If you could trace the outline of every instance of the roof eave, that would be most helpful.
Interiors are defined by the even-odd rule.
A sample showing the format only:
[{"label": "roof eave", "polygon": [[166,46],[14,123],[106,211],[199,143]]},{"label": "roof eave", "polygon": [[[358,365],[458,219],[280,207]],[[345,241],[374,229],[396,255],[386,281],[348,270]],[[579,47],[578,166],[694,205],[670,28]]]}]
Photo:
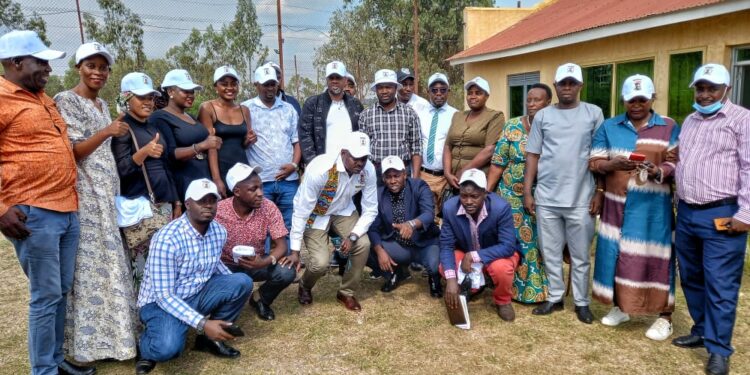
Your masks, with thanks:
[{"label": "roof eave", "polygon": [[657,27],[696,20],[712,17],[735,12],[750,9],[750,0],[736,0],[682,10],[670,13],[657,15],[626,22],[599,27],[561,36],[522,46],[484,54],[449,59],[450,65],[454,66],[469,63],[481,62],[526,54],[608,37]]}]

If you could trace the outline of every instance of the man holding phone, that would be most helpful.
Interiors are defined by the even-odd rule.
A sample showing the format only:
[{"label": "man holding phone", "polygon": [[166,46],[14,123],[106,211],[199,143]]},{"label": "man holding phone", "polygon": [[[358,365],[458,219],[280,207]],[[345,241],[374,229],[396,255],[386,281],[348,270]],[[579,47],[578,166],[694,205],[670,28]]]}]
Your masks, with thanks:
[{"label": "man holding phone", "polygon": [[208,179],[199,179],[190,183],[185,194],[185,214],[160,229],[152,239],[138,301],[140,316],[145,328],[139,342],[140,356],[135,365],[137,374],[148,374],[158,362],[163,362],[179,356],[183,349],[189,327],[196,328],[195,350],[206,351],[220,357],[237,358],[240,352],[224,343],[243,333],[233,324],[252,291],[252,280],[243,273],[234,274],[219,260],[228,232],[218,223],[214,221],[219,195],[216,185]]},{"label": "man holding phone", "polygon": [[[734,352],[731,342],[746,251],[747,232],[750,227],[750,111],[731,102],[728,98],[731,87],[730,74],[721,64],[706,64],[698,69],[690,86],[694,89],[695,111],[685,119],[679,138],[679,150],[676,172],[677,194],[680,200],[678,208],[675,239],[681,282],[690,314],[694,322],[690,334],[673,340],[674,345],[687,348],[705,347],[709,354],[706,374],[727,374],[729,370],[729,356]],[[719,217],[729,222],[719,231],[713,221]]]}]

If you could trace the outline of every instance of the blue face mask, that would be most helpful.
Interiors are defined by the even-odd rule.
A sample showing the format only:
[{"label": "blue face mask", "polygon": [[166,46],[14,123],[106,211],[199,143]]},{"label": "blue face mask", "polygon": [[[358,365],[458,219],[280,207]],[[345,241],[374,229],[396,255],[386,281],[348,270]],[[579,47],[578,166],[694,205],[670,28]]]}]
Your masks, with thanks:
[{"label": "blue face mask", "polygon": [[720,100],[713,103],[713,104],[706,106],[702,106],[695,102],[692,106],[696,111],[700,113],[705,115],[709,115],[718,112],[722,108],[724,103],[723,101],[728,89],[725,88],[725,91]]}]

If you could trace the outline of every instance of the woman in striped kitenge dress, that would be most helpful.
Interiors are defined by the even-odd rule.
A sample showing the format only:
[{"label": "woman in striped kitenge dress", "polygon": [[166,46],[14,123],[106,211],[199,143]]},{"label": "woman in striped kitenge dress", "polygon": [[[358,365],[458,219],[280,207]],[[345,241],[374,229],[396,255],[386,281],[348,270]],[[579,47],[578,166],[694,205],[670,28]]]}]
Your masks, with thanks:
[{"label": "woman in striped kitenge dress", "polygon": [[[672,244],[673,218],[671,182],[675,165],[665,160],[667,151],[676,146],[679,128],[672,119],[661,116],[651,109],[655,97],[653,82],[647,76],[635,75],[626,79],[621,93],[627,111],[604,122],[594,135],[590,160],[590,170],[605,176],[605,198],[599,226],[594,270],[593,297],[603,303],[615,305],[602,320],[603,325],[614,326],[629,320],[629,314],[660,314],[658,318],[646,332],[646,336],[654,340],[664,340],[672,334],[671,313],[674,309],[674,296],[675,258]],[[645,156],[645,161],[635,161],[639,156]]]}]

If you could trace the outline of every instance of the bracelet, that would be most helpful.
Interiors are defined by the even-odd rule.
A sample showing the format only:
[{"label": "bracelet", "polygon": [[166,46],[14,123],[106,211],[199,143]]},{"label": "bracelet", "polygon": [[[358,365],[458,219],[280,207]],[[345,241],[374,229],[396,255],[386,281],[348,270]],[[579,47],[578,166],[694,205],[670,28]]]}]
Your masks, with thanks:
[{"label": "bracelet", "polygon": [[192,145],[193,151],[194,149],[195,155],[201,154],[200,153],[197,148],[196,144],[195,143]]},{"label": "bracelet", "polygon": [[603,192],[606,191],[602,188],[596,188],[596,192]]},{"label": "bracelet", "polygon": [[416,227],[416,223],[415,225],[414,220],[409,220],[407,223],[410,225],[412,229],[415,229]]},{"label": "bracelet", "polygon": [[270,259],[271,259],[271,263],[272,265],[276,265],[277,264],[277,260],[275,256],[273,255],[269,255]]},{"label": "bracelet", "polygon": [[299,169],[299,167],[297,163],[292,162],[289,164],[292,164],[295,170]]}]

